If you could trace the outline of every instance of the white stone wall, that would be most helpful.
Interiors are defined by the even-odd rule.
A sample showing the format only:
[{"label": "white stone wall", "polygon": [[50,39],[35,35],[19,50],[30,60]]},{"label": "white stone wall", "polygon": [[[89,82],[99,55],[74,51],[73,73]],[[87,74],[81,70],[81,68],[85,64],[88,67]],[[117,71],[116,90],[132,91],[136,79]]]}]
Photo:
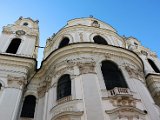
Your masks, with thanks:
[{"label": "white stone wall", "polygon": [[[158,93],[160,92],[159,85],[160,74],[155,72],[146,59],[152,59],[158,68],[160,68],[160,61],[155,54],[148,49],[142,46],[136,38],[129,37],[129,38],[119,36],[114,28],[94,18],[86,18],[74,19],[68,22],[68,24],[56,34],[47,40],[46,47],[44,51],[44,59],[41,67],[39,70],[35,70],[35,60],[30,58],[36,58],[37,54],[37,48],[34,47],[38,45],[38,21],[34,21],[29,18],[21,18],[13,25],[9,25],[4,27],[2,35],[0,37],[0,81],[2,84],[2,88],[0,91],[0,119],[7,120],[160,120],[160,114],[159,109],[160,101],[159,103],[160,98]],[[111,90],[107,90],[105,84],[101,68],[103,60],[108,60],[114,62],[118,67],[122,73],[127,84],[128,88],[115,88]],[[57,100],[57,83],[60,77],[65,74],[69,74],[71,79],[71,95]],[[36,99],[36,104],[34,118],[19,118],[24,100],[27,95],[33,95]],[[18,50],[17,54],[10,54],[5,52],[11,40],[16,37],[21,38],[22,42]],[[108,43],[108,45],[95,44],[93,38],[96,34],[102,36]],[[64,37],[68,37],[70,41],[68,46],[58,49],[59,44]],[[18,35],[14,33],[21,28],[27,33],[24,35]],[[27,21],[29,29],[22,24],[26,23]]]}]

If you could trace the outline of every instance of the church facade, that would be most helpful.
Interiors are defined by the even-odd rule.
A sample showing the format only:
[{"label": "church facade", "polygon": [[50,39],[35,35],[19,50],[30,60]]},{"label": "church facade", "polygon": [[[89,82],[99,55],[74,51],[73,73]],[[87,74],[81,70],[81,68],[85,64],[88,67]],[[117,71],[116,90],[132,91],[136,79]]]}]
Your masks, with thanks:
[{"label": "church facade", "polygon": [[66,25],[55,34],[47,39],[45,48],[43,60],[39,69],[37,69],[37,59],[39,43],[39,32],[38,21],[35,21],[30,18],[26,18],[20,17],[15,23],[4,26],[0,38],[0,120],[160,120],[160,61],[155,53],[149,49],[142,46],[140,42],[136,38],[120,36],[113,27],[99,20],[92,17],[86,18],[79,18],[68,21]]}]

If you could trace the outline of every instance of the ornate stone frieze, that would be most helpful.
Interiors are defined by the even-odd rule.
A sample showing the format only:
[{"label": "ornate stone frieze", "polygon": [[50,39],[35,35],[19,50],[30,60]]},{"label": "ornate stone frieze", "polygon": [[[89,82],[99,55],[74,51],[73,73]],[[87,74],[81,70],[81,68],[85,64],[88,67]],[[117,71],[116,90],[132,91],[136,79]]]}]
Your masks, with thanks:
[{"label": "ornate stone frieze", "polygon": [[9,75],[8,74],[7,80],[8,78],[8,87],[17,88],[18,89],[22,89],[24,86],[25,85],[27,84],[27,80],[23,77],[17,77]]},{"label": "ornate stone frieze", "polygon": [[94,73],[95,73],[95,63],[79,63],[78,66],[79,66],[80,74]]},{"label": "ornate stone frieze", "polygon": [[75,71],[74,67],[77,66],[78,66],[78,67],[82,74],[83,73],[95,73],[94,69],[95,63],[93,59],[91,58],[84,57],[80,57],[80,58],[67,59],[67,60],[59,62],[58,64],[57,62],[52,73],[52,76],[59,76],[69,72],[72,77],[71,79],[77,77],[75,76],[79,75],[79,72],[75,72]]}]

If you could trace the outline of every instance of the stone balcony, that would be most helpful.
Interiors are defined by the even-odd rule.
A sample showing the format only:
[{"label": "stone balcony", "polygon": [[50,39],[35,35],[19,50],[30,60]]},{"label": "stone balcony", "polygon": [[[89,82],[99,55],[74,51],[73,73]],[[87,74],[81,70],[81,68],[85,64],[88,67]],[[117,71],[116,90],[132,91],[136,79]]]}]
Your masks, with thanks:
[{"label": "stone balcony", "polygon": [[109,97],[111,104],[112,102],[112,105],[116,107],[121,106],[130,106],[135,107],[136,105],[137,100],[133,97],[133,95],[130,90],[131,89],[127,88],[116,87],[113,89],[108,91],[108,99]]},{"label": "stone balcony", "polygon": [[71,96],[67,96],[65,97],[64,97],[58,100],[57,101],[58,104],[61,104],[72,100],[72,97]]},{"label": "stone balcony", "polygon": [[66,116],[66,118],[70,118],[71,120],[71,118],[76,116],[77,117],[79,118],[83,113],[84,110],[83,105],[84,107],[83,102],[84,101],[77,99],[71,100],[71,96],[70,98],[69,96],[65,98],[57,101],[57,105],[54,106],[50,111],[51,118],[52,120],[56,120],[61,117],[64,116]]},{"label": "stone balcony", "polygon": [[116,87],[113,89],[108,91],[108,93],[109,97],[116,96],[120,95],[118,96],[123,96],[126,95],[124,96],[131,95],[131,93],[129,89],[128,88],[124,88]]}]

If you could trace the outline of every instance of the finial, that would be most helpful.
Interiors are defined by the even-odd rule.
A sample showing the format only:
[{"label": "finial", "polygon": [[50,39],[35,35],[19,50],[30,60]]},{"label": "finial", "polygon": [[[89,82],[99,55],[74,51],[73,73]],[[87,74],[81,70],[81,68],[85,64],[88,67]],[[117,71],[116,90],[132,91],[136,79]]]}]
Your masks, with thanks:
[{"label": "finial", "polygon": [[88,16],[91,18],[93,18],[93,15]]},{"label": "finial", "polygon": [[39,20],[34,21],[37,23],[39,23]]},{"label": "finial", "polygon": [[21,16],[20,15],[19,20],[22,20],[23,17]]}]

